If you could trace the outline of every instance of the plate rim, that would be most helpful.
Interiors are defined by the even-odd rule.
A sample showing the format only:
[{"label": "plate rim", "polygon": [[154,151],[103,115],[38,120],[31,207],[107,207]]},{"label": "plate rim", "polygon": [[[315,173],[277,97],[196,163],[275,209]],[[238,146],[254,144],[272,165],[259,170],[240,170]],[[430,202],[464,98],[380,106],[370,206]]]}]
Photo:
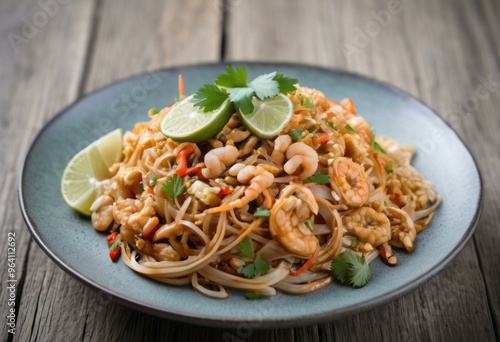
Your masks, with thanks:
[{"label": "plate rim", "polygon": [[86,99],[117,85],[151,73],[172,72],[179,69],[212,68],[223,67],[227,65],[242,65],[256,67],[284,67],[305,69],[354,78],[369,82],[415,102],[428,109],[431,115],[446,125],[465,149],[471,158],[477,174],[479,183],[479,194],[476,211],[466,231],[455,248],[427,273],[414,282],[405,284],[388,293],[379,295],[364,302],[362,306],[352,304],[335,310],[311,314],[306,317],[285,318],[281,317],[269,318],[258,320],[258,326],[251,325],[253,329],[281,328],[311,325],[334,321],[348,316],[367,311],[376,306],[384,304],[396,299],[420,286],[441,272],[464,248],[470,240],[476,229],[482,212],[484,199],[483,179],[475,158],[470,149],[449,123],[444,120],[437,112],[421,100],[396,86],[369,76],[339,68],[333,68],[304,63],[283,62],[246,61],[211,62],[180,65],[156,69],[152,71],[145,71],[123,78],[115,80],[75,99],[69,104],[61,109],[47,121],[38,130],[24,151],[20,166],[18,180],[18,201],[22,215],[32,237],[45,254],[64,271],[71,276],[94,290],[103,292],[114,301],[133,309],[157,316],[196,325],[226,328],[235,328],[237,324],[257,322],[257,319],[242,319],[219,315],[210,316],[177,310],[164,311],[166,308],[153,305],[125,296],[116,295],[107,287],[92,280],[66,263],[54,252],[49,247],[50,243],[41,236],[37,224],[31,217],[28,208],[26,208],[23,191],[26,163],[34,147],[45,131],[50,126],[70,109]]}]

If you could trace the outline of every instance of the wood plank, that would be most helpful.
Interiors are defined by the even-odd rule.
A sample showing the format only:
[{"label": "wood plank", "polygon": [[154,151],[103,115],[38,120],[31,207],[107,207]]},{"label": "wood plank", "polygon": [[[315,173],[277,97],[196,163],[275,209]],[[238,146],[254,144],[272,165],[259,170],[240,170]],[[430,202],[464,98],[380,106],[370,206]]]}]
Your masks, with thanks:
[{"label": "wood plank", "polygon": [[[30,284],[37,283],[41,288],[45,283],[40,278],[36,278],[29,265],[33,256],[30,252],[38,248],[32,239],[21,217],[17,201],[17,181],[21,159],[28,144],[36,132],[54,113],[77,97],[78,87],[84,62],[86,43],[90,29],[89,20],[93,3],[85,2],[52,5],[43,7],[36,1],[8,1],[0,3],[0,74],[0,105],[2,109],[0,131],[0,162],[4,177],[3,185],[0,189],[0,224],[2,231],[1,255],[7,256],[7,232],[14,232],[16,239],[16,303],[17,327],[15,335],[7,335],[7,326],[3,320],[0,326],[0,340],[11,338],[24,341],[37,337],[35,332],[32,336],[33,317],[36,306],[25,299],[29,295],[25,288]],[[0,273],[2,277],[2,291],[0,291],[0,311],[2,318],[7,316],[7,285],[7,262],[0,264]],[[39,252],[43,269],[50,270],[55,266],[43,253]],[[64,319],[65,311],[52,312],[52,324],[56,325]]]},{"label": "wood plank", "polygon": [[[218,1],[203,1],[199,0],[163,2],[159,1],[153,1],[145,3],[129,0],[118,4],[111,1],[103,1],[102,8],[99,14],[98,23],[99,29],[95,38],[95,44],[93,53],[90,57],[90,65],[87,77],[88,82],[85,86],[85,93],[118,79],[150,70],[156,70],[163,67],[196,63],[218,61],[222,36],[221,8]],[[191,20],[196,17],[196,26]]]},{"label": "wood plank", "polygon": [[[72,97],[68,98],[68,102],[75,98],[79,90],[86,93],[115,80],[152,69],[195,62],[215,61],[219,58],[221,39],[221,20],[218,2],[209,2],[198,0],[171,3],[157,2],[141,3],[131,0],[119,3],[111,1],[98,1],[93,14],[91,5],[86,8],[73,7],[71,11],[83,11],[82,16],[77,18],[77,23],[85,22],[87,26],[59,27],[59,33],[64,33],[65,40],[51,31],[50,38],[56,42],[52,44],[56,54],[61,48],[56,44],[65,44],[74,49],[65,39],[72,39],[73,44],[79,44],[81,52],[79,59],[74,56],[74,62],[80,60],[80,65],[74,69],[74,76],[69,74],[55,75],[40,60],[30,60],[28,66],[39,69],[42,74],[51,77],[50,82],[60,82],[60,88],[66,90],[67,84],[71,84]],[[21,328],[15,339],[22,341],[35,340],[57,341],[62,339],[99,341],[116,340],[142,341],[153,331],[159,341],[165,336],[190,333],[194,329],[188,325],[182,325],[138,312],[115,303],[109,298],[76,281],[57,267],[33,242],[28,258],[26,278],[30,280],[25,283],[21,303],[23,313],[19,320]],[[44,113],[47,118],[54,114],[59,105],[51,102]],[[75,13],[60,13],[59,18],[66,23]],[[47,95],[60,89],[49,83],[44,90]],[[190,14],[200,18],[200,26],[192,25]],[[35,88],[44,85],[43,80],[35,79],[31,85]],[[85,66],[84,62],[88,40],[92,41]],[[92,36],[89,29],[92,22],[96,31]],[[46,54],[53,59],[57,63],[56,55]],[[200,328],[197,335],[205,336]],[[28,233],[24,231],[25,239],[29,240]],[[36,113],[30,107],[33,119]],[[15,195],[15,185],[11,191]],[[41,39],[39,44],[47,43]],[[41,49],[38,45],[32,49]],[[76,76],[76,82],[71,78]]]},{"label": "wood plank", "polygon": [[[491,141],[496,135],[485,134],[478,126],[492,124],[491,131],[497,127],[494,111],[485,107],[484,121],[478,122],[469,117],[458,120],[450,109],[455,104],[460,104],[477,84],[477,77],[483,73],[496,73],[494,56],[489,48],[482,51],[489,42],[482,21],[482,17],[472,5],[464,1],[457,6],[454,2],[436,2],[428,1],[416,3],[404,2],[391,14],[388,1],[377,1],[361,6],[341,1],[321,1],[305,4],[299,1],[267,1],[240,2],[232,10],[228,19],[227,60],[266,60],[295,61],[345,69],[369,75],[396,85],[416,96],[443,114],[447,120],[455,120],[456,128],[472,149],[476,156],[486,161],[497,144],[489,144],[486,148],[476,140]],[[376,336],[384,340],[396,340],[402,335],[410,340],[432,340],[472,338],[482,340],[493,340],[494,334],[487,299],[487,293],[481,278],[488,272],[481,273],[475,245],[471,242],[445,271],[417,290],[401,298],[375,310],[321,326],[323,331],[334,331],[336,339],[366,340]],[[487,206],[476,240],[484,233],[490,245],[498,245],[500,237],[484,224],[497,216]],[[240,24],[248,15],[261,16],[261,30],[249,30]],[[498,258],[488,257],[489,263],[498,267]],[[346,44],[353,45],[356,51],[345,50]],[[492,188],[488,197],[500,193]],[[498,255],[498,249],[490,249],[491,255]],[[447,289],[444,297],[441,291],[444,285]],[[316,332],[312,331],[307,335],[312,338]],[[376,325],[381,316],[386,319]],[[488,164],[495,163],[490,156]],[[495,280],[491,285],[499,286]],[[490,102],[480,105],[489,106]],[[364,322],[373,322],[367,326]]]}]

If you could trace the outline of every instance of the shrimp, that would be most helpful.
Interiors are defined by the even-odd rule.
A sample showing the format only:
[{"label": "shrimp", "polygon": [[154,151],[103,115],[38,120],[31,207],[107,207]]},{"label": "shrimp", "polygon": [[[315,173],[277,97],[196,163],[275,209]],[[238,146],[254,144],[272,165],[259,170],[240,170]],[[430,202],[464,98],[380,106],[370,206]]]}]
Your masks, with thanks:
[{"label": "shrimp", "polygon": [[137,199],[133,199],[129,198],[117,201],[113,206],[113,214],[115,221],[122,225],[123,228],[132,230],[137,234],[142,234],[145,236],[160,222],[155,212],[153,198],[149,197],[144,201]]},{"label": "shrimp", "polygon": [[[284,189],[279,199],[271,209],[271,215],[269,221],[269,230],[271,234],[285,249],[294,254],[306,258],[311,257],[319,247],[319,242],[310,229],[305,225],[305,221],[311,218],[311,213],[317,215],[319,208],[313,194],[309,189],[301,185],[295,184],[291,184]],[[297,196],[289,194],[298,192]]]},{"label": "shrimp", "polygon": [[211,214],[231,210],[237,208],[241,208],[258,197],[261,193],[272,185],[274,181],[274,175],[260,166],[247,165],[239,163],[232,166],[228,172],[232,176],[237,176],[237,180],[243,184],[251,183],[246,189],[243,197],[239,199],[222,205],[218,207],[212,208],[207,210],[206,213]]},{"label": "shrimp", "polygon": [[348,232],[356,236],[361,241],[370,243],[372,246],[376,247],[390,240],[391,238],[391,225],[388,217],[384,214],[376,211],[370,207],[362,207],[356,209],[347,215],[343,217],[342,221],[344,226]]},{"label": "shrimp", "polygon": [[302,167],[302,171],[298,177],[303,180],[311,176],[316,172],[318,165],[318,155],[316,151],[311,147],[301,142],[297,142],[290,145],[286,152],[286,157],[288,160],[284,166],[284,171],[289,174],[293,174],[301,165]]},{"label": "shrimp", "polygon": [[401,248],[403,247],[409,252],[411,252],[413,247],[413,243],[416,237],[416,229],[413,221],[405,211],[398,208],[392,207],[386,207],[387,215],[388,219],[389,217],[391,228],[391,240],[388,242],[393,246]]},{"label": "shrimp", "polygon": [[219,176],[226,170],[226,166],[231,164],[235,162],[238,158],[239,152],[237,148],[231,145],[227,145],[223,147],[216,148],[207,152],[204,158],[204,162],[206,167],[202,169],[202,173],[205,178],[214,178]]},{"label": "shrimp", "polygon": [[271,160],[279,167],[283,166],[283,162],[285,157],[285,153],[289,146],[291,145],[292,141],[289,135],[280,135],[275,139],[274,144],[274,148],[271,155]]},{"label": "shrimp", "polygon": [[362,137],[358,135],[352,134],[344,134],[345,148],[345,156],[349,157],[356,163],[360,164],[364,162],[368,156],[368,145],[364,142]]},{"label": "shrimp", "polygon": [[347,205],[351,207],[360,207],[365,203],[369,196],[369,188],[363,168],[358,164],[354,163],[350,158],[340,157],[334,160],[329,167],[329,173],[331,186],[342,198]]},{"label": "shrimp", "polygon": [[91,218],[92,224],[96,230],[100,231],[104,231],[110,226],[113,221],[113,204],[114,200],[111,196],[103,195],[96,199],[92,205],[90,209],[93,212]]},{"label": "shrimp", "polygon": [[347,120],[347,124],[353,128],[362,137],[366,143],[370,144],[371,142],[372,137],[371,128],[369,124],[366,120],[359,116],[350,116]]}]

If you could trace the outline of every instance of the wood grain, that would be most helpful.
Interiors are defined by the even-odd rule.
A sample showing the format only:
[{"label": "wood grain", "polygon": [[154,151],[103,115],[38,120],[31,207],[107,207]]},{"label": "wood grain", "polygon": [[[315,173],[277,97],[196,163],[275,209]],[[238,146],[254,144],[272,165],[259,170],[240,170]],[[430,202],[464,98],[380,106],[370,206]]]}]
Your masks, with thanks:
[{"label": "wood grain", "polygon": [[[33,138],[37,130],[62,107],[76,99],[85,57],[86,43],[90,29],[90,18],[93,8],[92,3],[84,2],[61,5],[51,11],[52,15],[46,14],[37,2],[2,1],[0,5],[0,104],[2,108],[0,131],[0,163],[3,172],[3,184],[0,190],[0,212],[1,240],[0,251],[2,256],[7,256],[7,232],[14,232],[16,236],[16,297],[17,330],[15,338],[21,341],[35,340],[39,329],[46,329],[56,325],[67,317],[64,310],[51,312],[50,323],[45,321],[50,302],[63,299],[54,292],[50,299],[37,296],[49,285],[53,284],[52,273],[61,277],[63,272],[59,269],[54,270],[55,266],[38,248],[32,240],[20,214],[17,202],[17,181],[21,159],[28,144]],[[2,277],[2,289],[0,293],[0,302],[2,321],[0,325],[0,340],[8,340],[7,327],[4,321],[8,310],[6,295],[7,263],[3,261],[0,265],[0,273]],[[33,270],[39,266],[46,277],[39,277]],[[35,296],[40,300],[30,303],[25,299]],[[34,25],[31,31],[27,28],[23,32],[23,26]],[[18,38],[12,44],[8,36]],[[57,283],[50,291],[57,291]],[[36,289],[25,289],[32,284]],[[37,302],[42,303],[37,311]],[[39,251],[33,254],[34,249]],[[72,288],[64,288],[68,291]]]},{"label": "wood grain", "polygon": [[[310,6],[298,1],[259,1],[256,3],[243,2],[230,13],[227,60],[259,60],[263,57],[258,53],[265,48],[265,59],[293,61],[345,69],[369,75],[396,85],[421,99],[439,112],[456,115],[449,110],[468,95],[476,84],[478,75],[497,74],[495,52],[485,47],[490,44],[478,8],[463,0],[457,7],[456,2],[401,2],[401,7],[391,14],[388,2],[372,2],[361,9],[341,1],[315,2]],[[482,246],[479,250],[471,243],[444,272],[419,289],[394,302],[376,309],[377,315],[373,315],[374,311],[333,323],[340,337],[350,334],[354,340],[368,339],[374,335],[384,340],[398,340],[402,335],[393,335],[398,329],[405,339],[422,340],[462,339],[466,336],[475,339],[491,340],[495,338],[487,296],[493,297],[491,285],[498,289],[498,275],[479,266],[498,265],[498,259],[484,256],[480,265],[478,255],[487,247],[493,256],[499,254],[488,246]],[[477,134],[488,138],[471,117],[459,121],[455,118],[456,128],[468,144],[481,148],[482,144],[474,144]],[[247,30],[239,24],[249,14],[266,18],[260,30]],[[478,230],[476,241],[483,241],[482,234],[488,235],[483,244],[499,245],[500,237],[487,233],[490,228],[482,224]],[[374,321],[378,317],[390,317],[395,324],[357,328],[361,321]],[[494,128],[499,125],[491,110],[486,116]],[[481,281],[486,272],[490,279],[489,294]],[[486,217],[499,215],[485,206]],[[443,286],[447,289],[446,296],[442,295]],[[490,144],[492,154],[494,149],[498,145]],[[345,50],[345,46],[353,46],[353,50]],[[470,311],[470,306],[476,308],[473,315]],[[278,40],[282,44],[268,44]],[[498,183],[491,179],[492,186]],[[308,336],[315,336],[314,330]]]},{"label": "wood grain", "polygon": [[[16,275],[18,280],[17,331],[15,336],[7,335],[5,323],[0,325],[0,341],[56,341],[60,340],[111,341],[173,340],[178,341],[353,341],[362,340],[407,341],[431,341],[454,340],[492,341],[500,337],[500,262],[497,206],[500,201],[500,186],[497,178],[500,162],[496,149],[500,144],[500,117],[496,113],[500,105],[500,45],[498,41],[500,3],[494,0],[466,1],[420,1],[402,0],[394,14],[390,12],[392,1],[380,0],[362,4],[343,1],[256,0],[252,2],[240,0],[138,1],[129,0],[116,2],[110,0],[72,1],[60,6],[31,37],[14,48],[7,35],[12,32],[21,35],[24,22],[43,10],[38,2],[8,0],[0,2],[0,135],[0,164],[4,175],[0,195],[1,255],[6,255],[6,232],[16,232]],[[285,329],[254,330],[239,326],[229,329],[207,328],[162,319],[127,308],[71,278],[55,265],[31,239],[19,213],[17,201],[17,179],[22,155],[36,131],[59,110],[83,94],[127,76],[168,66],[220,60],[248,60],[297,62],[346,69],[389,82],[420,98],[448,121],[469,146],[477,161],[483,177],[485,202],[483,215],[474,238],[444,271],[416,290],[373,310],[325,324]],[[461,111],[483,79],[490,79],[490,92],[467,112]],[[6,263],[1,263],[0,315],[5,318],[7,312]],[[355,46],[355,52],[345,52],[346,43]]]}]

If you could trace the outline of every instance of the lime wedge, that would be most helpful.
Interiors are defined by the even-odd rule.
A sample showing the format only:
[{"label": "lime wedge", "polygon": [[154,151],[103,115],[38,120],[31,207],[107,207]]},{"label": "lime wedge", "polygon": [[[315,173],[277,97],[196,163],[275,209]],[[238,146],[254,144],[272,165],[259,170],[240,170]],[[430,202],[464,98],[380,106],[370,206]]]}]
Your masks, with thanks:
[{"label": "lime wedge", "polygon": [[232,104],[229,100],[225,100],[220,107],[214,111],[205,113],[200,109],[194,106],[191,101],[193,94],[179,103],[166,115],[161,123],[161,130],[164,135],[171,138],[176,141],[202,142],[209,139],[216,135],[224,126],[229,120],[231,116],[234,112],[234,108]]},{"label": "lime wedge", "polygon": [[68,163],[63,173],[61,184],[61,189],[62,195],[66,203],[74,209],[85,215],[91,215],[90,207],[96,198],[99,182],[112,176],[108,170],[115,162],[119,162],[122,156],[123,144],[122,140],[123,134],[121,129],[116,129],[92,143],[84,149],[76,154]]},{"label": "lime wedge", "polygon": [[267,139],[277,136],[288,123],[293,115],[293,105],[290,99],[286,95],[280,94],[276,96],[265,100],[253,99],[254,110],[252,113],[244,115],[238,112],[239,118],[252,133],[260,138]]}]

